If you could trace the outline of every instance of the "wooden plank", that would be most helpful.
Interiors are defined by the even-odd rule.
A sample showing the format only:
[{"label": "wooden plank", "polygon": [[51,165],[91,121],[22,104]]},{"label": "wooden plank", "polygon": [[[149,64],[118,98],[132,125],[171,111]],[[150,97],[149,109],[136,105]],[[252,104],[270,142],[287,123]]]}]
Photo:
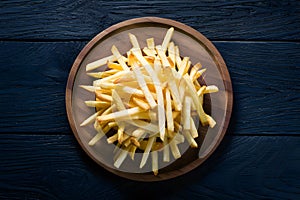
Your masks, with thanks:
[{"label": "wooden plank", "polygon": [[141,197],[143,196],[165,198],[169,197],[178,198],[233,199],[298,199],[300,192],[300,175],[299,171],[300,163],[300,138],[283,136],[269,137],[227,136],[215,153],[201,166],[189,173],[175,179],[162,182],[144,183],[127,180],[109,173],[92,161],[79,147],[73,136],[43,135],[29,135],[0,134],[0,145],[1,158],[0,167],[0,199],[7,199],[77,199],[77,197],[84,199],[125,198]]},{"label": "wooden plank", "polygon": [[0,39],[25,39],[34,40],[39,39],[43,40],[60,39],[90,39],[108,27],[116,23],[135,17],[153,16],[173,19],[191,26],[201,32],[210,39],[251,40],[299,40],[300,36],[300,20],[299,16],[300,10],[300,5],[299,1],[265,1],[253,0],[241,1],[237,0],[225,1],[183,1],[179,0],[173,1],[135,1],[131,0],[121,1],[94,1],[84,2],[79,0],[45,1],[31,2],[17,0],[13,1],[1,1],[0,12],[1,29],[0,30]]},{"label": "wooden plank", "polygon": [[215,42],[215,44],[224,58],[232,78],[234,94],[234,109],[232,117],[231,125],[229,132],[245,134],[299,134],[300,126],[300,84],[299,80],[300,74],[300,43],[283,43],[261,42],[257,43],[247,42]]},{"label": "wooden plank", "polygon": [[[234,106],[229,133],[236,134],[299,134],[300,126],[299,114],[300,110],[300,85],[299,81],[300,73],[300,43],[280,42],[267,43],[263,42],[214,42],[224,58],[229,70],[232,79],[234,95]],[[76,56],[86,42],[44,42],[40,43],[6,42],[0,42],[0,81],[0,132],[60,133],[67,134],[71,133],[66,117],[64,97],[67,78],[69,71]]]},{"label": "wooden plank", "polygon": [[65,89],[69,71],[77,55],[84,45],[84,43],[74,42],[46,43],[39,43],[1,42],[0,68],[1,69],[0,78],[1,82],[0,87],[0,110],[1,116],[0,129],[5,129],[9,132],[41,132],[70,133],[69,126],[67,120],[65,108]]}]

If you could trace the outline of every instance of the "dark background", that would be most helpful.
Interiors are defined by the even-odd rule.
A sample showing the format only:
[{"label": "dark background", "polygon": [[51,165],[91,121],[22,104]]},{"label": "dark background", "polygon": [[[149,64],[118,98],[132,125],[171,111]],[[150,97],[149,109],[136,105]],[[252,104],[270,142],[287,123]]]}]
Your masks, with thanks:
[{"label": "dark background", "polygon": [[[156,199],[170,197],[174,199],[300,199],[300,36],[300,1],[195,1],[191,0],[187,1],[87,1],[81,0],[43,1],[25,1],[13,0],[0,2],[0,194],[0,199],[99,199],[138,198],[151,197]],[[75,58],[87,42],[98,33],[116,23],[129,19],[144,16],[152,16],[168,18],[184,23],[196,29],[213,42],[225,60],[232,79],[234,95],[234,106],[230,126],[224,139],[215,153],[202,165],[191,172],[178,178],[158,183],[141,183],[120,178],[106,171],[91,160],[79,146],[68,125],[65,108],[65,88],[69,71]]]}]

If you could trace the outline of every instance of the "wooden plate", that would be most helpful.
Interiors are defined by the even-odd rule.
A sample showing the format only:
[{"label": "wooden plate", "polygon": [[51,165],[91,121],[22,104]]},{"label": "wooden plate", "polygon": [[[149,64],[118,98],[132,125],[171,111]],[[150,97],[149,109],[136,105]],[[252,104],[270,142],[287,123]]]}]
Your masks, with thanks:
[{"label": "wooden plate", "polygon": [[[178,22],[167,19],[152,17],[147,17],[128,20],[112,26],[102,32],[92,39],[83,49],[76,59],[69,74],[66,90],[66,106],[69,123],[76,138],[83,149],[94,161],[109,171],[123,177],[135,180],[144,181],[158,181],[173,178],[183,174],[195,168],[205,161],[213,152],[222,140],[228,125],[232,109],[232,104],[233,100],[231,82],[229,74],[225,64],[220,54],[211,42],[200,33],[190,27]],[[200,62],[207,70],[204,77],[204,82],[208,85],[217,85],[220,91],[205,97],[210,103],[205,105],[205,110],[216,120],[217,124],[214,128],[199,128],[200,137],[196,140],[200,147],[197,149],[191,149],[186,145],[179,148],[183,155],[181,158],[168,164],[162,162],[161,154],[159,157],[160,161],[159,164],[160,168],[158,176],[154,176],[151,171],[151,163],[149,158],[147,164],[142,170],[138,167],[141,159],[141,155],[137,155],[134,162],[128,157],[118,170],[113,165],[113,153],[114,145],[108,145],[104,137],[92,147],[88,145],[89,140],[96,134],[92,126],[84,127],[78,125],[86,118],[96,111],[85,106],[84,101],[93,99],[94,95],[80,88],[79,85],[91,85],[93,79],[87,76],[85,69],[86,64],[101,58],[111,55],[111,46],[116,45],[121,53],[126,53],[131,47],[127,33],[132,33],[136,35],[142,47],[146,46],[146,39],[152,36],[157,44],[161,44],[167,29],[174,26],[175,30],[172,39],[179,47],[182,56],[188,56],[193,63]]]}]

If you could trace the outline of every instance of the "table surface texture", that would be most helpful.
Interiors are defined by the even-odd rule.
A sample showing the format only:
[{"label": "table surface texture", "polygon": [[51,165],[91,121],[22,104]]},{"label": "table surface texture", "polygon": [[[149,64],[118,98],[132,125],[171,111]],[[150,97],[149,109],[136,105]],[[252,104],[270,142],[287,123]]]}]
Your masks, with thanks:
[{"label": "table surface texture", "polygon": [[[204,1],[166,1],[162,0],[146,1],[95,1],[70,0],[52,1],[37,0],[31,1],[12,0],[0,2],[0,172],[0,199],[133,199],[146,197],[156,199],[300,199],[300,5],[300,1],[259,1],[253,0],[239,1],[235,0],[223,1],[208,0]],[[65,99],[65,90],[69,72],[74,61],[83,47],[97,34],[112,25],[125,20],[149,16],[161,17],[175,20],[190,26],[202,33],[216,46],[226,63],[232,80],[234,100],[232,115],[229,127],[223,141],[211,157],[200,166],[188,173],[177,178],[161,182],[147,183],[128,180],[110,173],[93,162],[80,147],[71,130],[66,116]]]}]

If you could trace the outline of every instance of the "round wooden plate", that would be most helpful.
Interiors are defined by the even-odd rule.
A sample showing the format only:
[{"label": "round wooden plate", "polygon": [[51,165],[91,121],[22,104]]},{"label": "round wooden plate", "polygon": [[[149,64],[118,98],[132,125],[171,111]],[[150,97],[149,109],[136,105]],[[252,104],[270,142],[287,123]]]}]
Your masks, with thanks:
[{"label": "round wooden plate", "polygon": [[[66,90],[66,106],[69,123],[74,134],[79,143],[86,153],[96,162],[104,168],[113,173],[126,178],[141,181],[158,181],[173,178],[188,172],[203,163],[213,152],[222,140],[227,128],[231,115],[233,99],[231,81],[226,65],[220,54],[211,42],[199,32],[192,28],[179,22],[167,19],[152,17],[145,17],[128,20],[112,26],[102,32],[92,39],[83,49],[76,59],[71,69],[68,80]],[[214,128],[202,127],[200,125],[199,131],[200,137],[196,140],[200,148],[194,149],[184,146],[180,148],[182,156],[181,158],[168,164],[163,162],[160,154],[159,157],[159,174],[155,177],[151,171],[151,161],[147,161],[147,165],[140,170],[139,165],[142,156],[138,154],[133,162],[130,158],[126,159],[119,169],[113,167],[113,153],[114,145],[108,145],[104,137],[92,147],[87,144],[96,133],[92,126],[84,127],[79,126],[82,121],[95,112],[95,110],[87,107],[84,103],[85,100],[91,100],[95,98],[93,94],[86,91],[79,87],[79,85],[91,85],[94,80],[86,75],[85,67],[89,63],[104,57],[111,55],[110,48],[115,44],[121,53],[126,53],[131,47],[128,33],[136,34],[141,47],[146,46],[146,39],[153,37],[156,44],[161,44],[166,32],[171,26],[175,29],[172,39],[180,48],[181,56],[188,56],[193,64],[200,62],[207,70],[204,76],[204,82],[208,85],[217,85],[220,91],[207,96],[209,103],[204,108],[215,120],[217,124]],[[104,67],[99,70],[106,70]]]}]

